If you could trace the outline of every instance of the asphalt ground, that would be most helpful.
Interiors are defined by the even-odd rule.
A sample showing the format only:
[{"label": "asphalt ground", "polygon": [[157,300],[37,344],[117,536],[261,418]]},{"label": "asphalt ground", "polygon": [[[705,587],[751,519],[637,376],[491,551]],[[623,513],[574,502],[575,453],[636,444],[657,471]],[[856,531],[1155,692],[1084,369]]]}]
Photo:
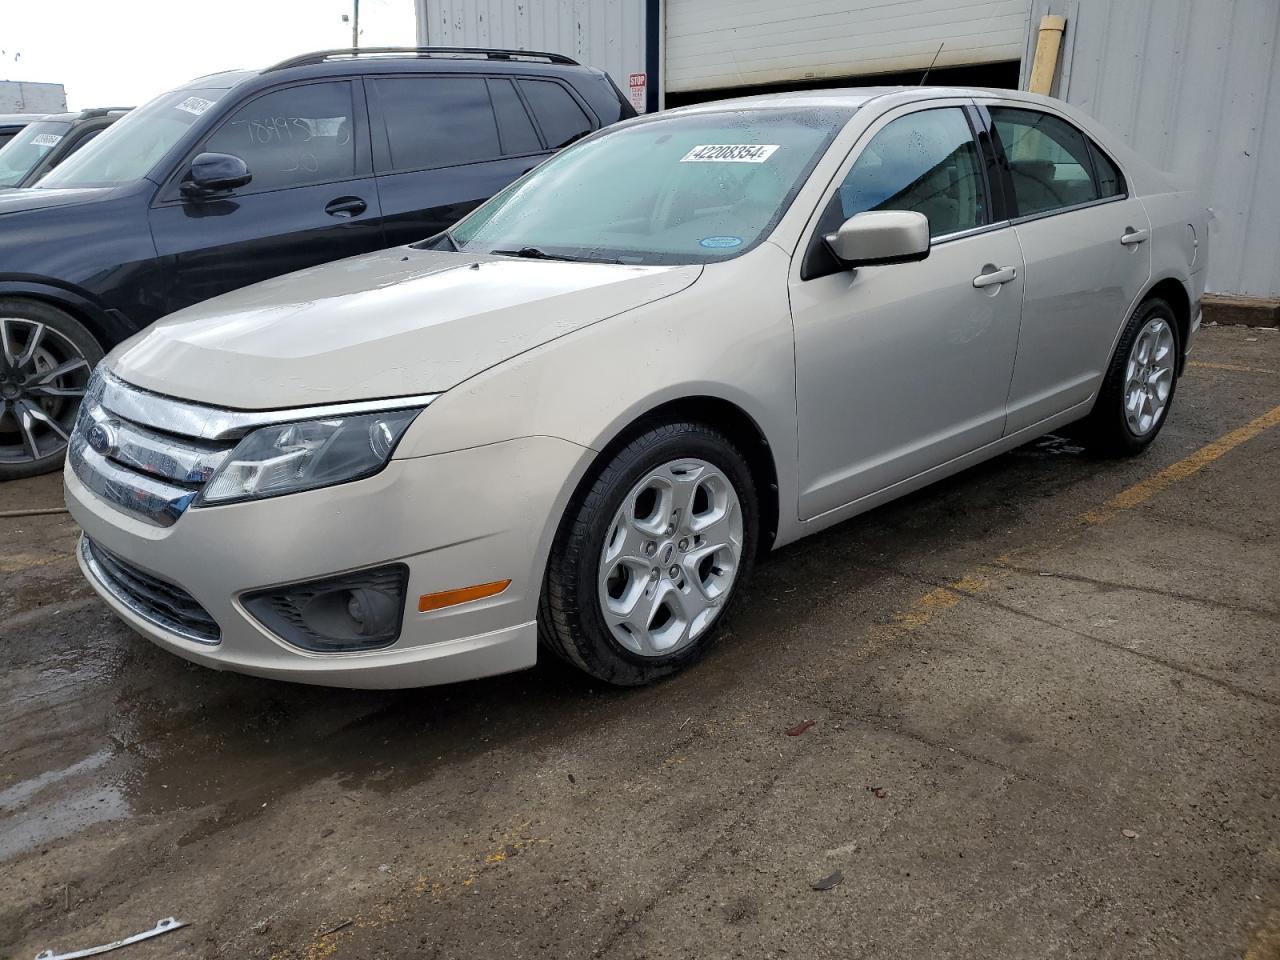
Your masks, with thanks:
[{"label": "asphalt ground", "polygon": [[[1063,440],[1043,440],[770,556],[715,650],[691,671],[656,687],[621,692],[591,684],[551,662],[517,675],[422,691],[350,693],[208,672],[154,648],[118,622],[82,581],[72,555],[77,532],[66,514],[0,519],[0,955],[28,960],[47,947],[68,952],[138,932],[171,915],[189,926],[112,955],[124,958],[611,957],[1120,957],[1280,959],[1280,332],[1233,327],[1203,330],[1164,433],[1144,456],[1121,462],[1092,460]],[[0,487],[0,511],[59,505],[56,476]]]}]

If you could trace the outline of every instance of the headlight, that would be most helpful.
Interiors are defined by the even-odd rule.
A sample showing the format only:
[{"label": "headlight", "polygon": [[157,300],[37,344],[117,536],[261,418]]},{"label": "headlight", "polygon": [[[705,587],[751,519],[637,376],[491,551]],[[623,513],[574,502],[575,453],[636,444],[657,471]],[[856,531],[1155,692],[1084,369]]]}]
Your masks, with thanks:
[{"label": "headlight", "polygon": [[210,505],[277,496],[357,480],[374,474],[385,466],[402,435],[421,408],[271,425],[257,429],[244,437],[203,488],[194,505]]}]

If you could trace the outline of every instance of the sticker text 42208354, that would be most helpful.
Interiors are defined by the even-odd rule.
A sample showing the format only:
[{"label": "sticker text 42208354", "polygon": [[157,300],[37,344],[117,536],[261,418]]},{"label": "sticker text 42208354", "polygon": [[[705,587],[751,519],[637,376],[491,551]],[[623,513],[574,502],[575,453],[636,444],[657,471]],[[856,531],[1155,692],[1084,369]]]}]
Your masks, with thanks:
[{"label": "sticker text 42208354", "polygon": [[680,162],[720,162],[763,163],[781,146],[774,144],[713,144],[695,146],[687,154],[682,157]]}]

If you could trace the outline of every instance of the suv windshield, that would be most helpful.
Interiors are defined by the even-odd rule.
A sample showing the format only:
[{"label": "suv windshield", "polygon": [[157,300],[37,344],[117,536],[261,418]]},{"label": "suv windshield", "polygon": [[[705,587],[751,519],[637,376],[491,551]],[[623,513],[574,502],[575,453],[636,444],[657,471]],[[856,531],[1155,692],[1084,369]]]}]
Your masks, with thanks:
[{"label": "suv windshield", "polygon": [[801,110],[740,110],[656,118],[601,134],[562,152],[476,210],[452,229],[450,237],[459,250],[643,264],[696,263],[727,259],[743,253],[765,238],[781,217],[811,169],[852,112],[813,107]]},{"label": "suv windshield", "polygon": [[95,187],[116,186],[137,181],[147,175],[158,160],[171,149],[193,123],[225,93],[225,89],[185,89],[167,93],[128,113],[39,181],[36,188]]},{"label": "suv windshield", "polygon": [[61,140],[71,128],[71,123],[67,121],[40,120],[32,123],[24,128],[0,150],[0,187],[15,187]]}]

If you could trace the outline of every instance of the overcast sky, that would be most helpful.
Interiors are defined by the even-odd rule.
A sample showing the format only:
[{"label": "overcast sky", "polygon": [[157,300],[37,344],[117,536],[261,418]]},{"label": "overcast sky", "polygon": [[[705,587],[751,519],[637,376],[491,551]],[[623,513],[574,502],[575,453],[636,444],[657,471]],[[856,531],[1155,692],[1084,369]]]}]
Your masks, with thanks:
[{"label": "overcast sky", "polygon": [[[226,69],[262,67],[299,52],[351,45],[351,24],[342,22],[342,15],[351,13],[351,0],[80,0],[0,0],[0,79],[64,83],[70,108],[136,105],[194,77]],[[414,0],[361,0],[361,45],[411,45],[415,42]]]}]

